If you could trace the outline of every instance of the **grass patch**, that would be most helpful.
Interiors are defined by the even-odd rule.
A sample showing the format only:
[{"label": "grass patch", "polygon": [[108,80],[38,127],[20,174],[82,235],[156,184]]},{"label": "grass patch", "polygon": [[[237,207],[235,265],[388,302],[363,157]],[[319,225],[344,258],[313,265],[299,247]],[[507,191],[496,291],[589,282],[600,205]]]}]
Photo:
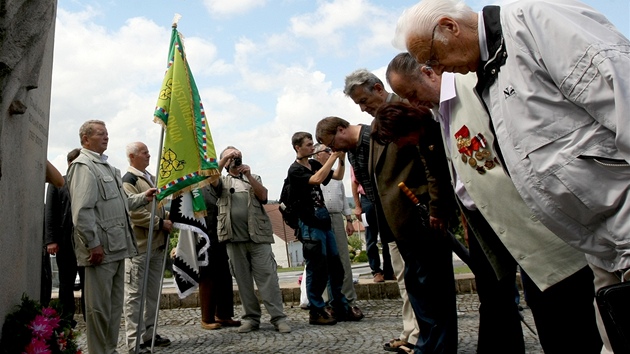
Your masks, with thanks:
[{"label": "grass patch", "polygon": [[303,271],[304,269],[304,267],[302,266],[298,267],[292,267],[282,268],[278,267],[277,270],[277,272],[282,273],[282,272],[299,271]]},{"label": "grass patch", "polygon": [[454,273],[457,274],[461,274],[472,273],[469,267],[465,265],[461,265],[463,266],[454,267]]}]

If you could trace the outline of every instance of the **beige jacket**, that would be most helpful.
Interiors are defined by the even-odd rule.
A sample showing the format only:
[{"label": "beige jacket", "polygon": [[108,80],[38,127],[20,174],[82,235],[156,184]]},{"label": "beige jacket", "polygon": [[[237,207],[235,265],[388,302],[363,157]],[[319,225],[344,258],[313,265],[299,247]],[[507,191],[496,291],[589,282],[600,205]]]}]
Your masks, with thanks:
[{"label": "beige jacket", "polygon": [[[130,217],[134,233],[138,247],[139,253],[146,253],[148,240],[152,205],[150,202],[149,204],[130,213]],[[123,178],[123,187],[127,195],[134,195],[139,193],[143,193],[155,185],[155,177],[151,175],[151,185],[142,172],[130,166]],[[168,215],[163,207],[156,207],[156,215],[154,215],[153,222],[152,251],[165,246],[167,233],[162,230],[162,223],[164,219],[168,218]]]}]

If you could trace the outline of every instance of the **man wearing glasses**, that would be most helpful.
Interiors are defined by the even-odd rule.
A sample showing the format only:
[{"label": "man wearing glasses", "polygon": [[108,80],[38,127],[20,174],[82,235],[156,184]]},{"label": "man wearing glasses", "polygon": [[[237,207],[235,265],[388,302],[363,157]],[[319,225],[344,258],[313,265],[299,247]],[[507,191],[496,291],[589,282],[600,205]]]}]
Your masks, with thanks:
[{"label": "man wearing glasses", "polygon": [[[394,44],[400,49],[407,49],[418,62],[431,66],[437,72],[478,73],[476,92],[487,108],[498,143],[501,158],[523,200],[545,226],[566,242],[584,253],[595,276],[595,288],[630,280],[629,223],[630,202],[630,134],[628,115],[630,100],[630,42],[600,13],[578,1],[520,1],[502,6],[487,6],[477,13],[460,0],[423,0],[405,12],[398,22]],[[607,350],[611,350],[604,328],[599,326]]]},{"label": "man wearing glasses", "polygon": [[[397,149],[395,144],[381,145],[372,140],[369,133],[370,127],[363,125],[350,125],[346,120],[336,117],[327,117],[318,122],[316,130],[317,141],[330,147],[335,151],[351,151],[357,159],[363,159],[367,172],[366,179],[368,184],[372,185],[377,207],[383,218],[379,220],[380,232],[388,231],[395,240],[405,264],[404,280],[408,297],[419,327],[419,337],[415,346],[416,352],[433,353],[457,353],[457,323],[451,243],[440,228],[419,223],[418,211],[402,192],[398,189],[398,182],[404,182],[420,200],[428,204],[433,225],[444,218],[450,209],[447,205],[431,204],[430,191],[438,192],[435,181],[439,180],[448,182],[450,178],[434,178],[428,170],[423,158],[415,146]],[[452,188],[439,188],[442,194],[452,193]],[[358,180],[360,171],[353,164]],[[449,198],[434,198],[443,201]]]}]

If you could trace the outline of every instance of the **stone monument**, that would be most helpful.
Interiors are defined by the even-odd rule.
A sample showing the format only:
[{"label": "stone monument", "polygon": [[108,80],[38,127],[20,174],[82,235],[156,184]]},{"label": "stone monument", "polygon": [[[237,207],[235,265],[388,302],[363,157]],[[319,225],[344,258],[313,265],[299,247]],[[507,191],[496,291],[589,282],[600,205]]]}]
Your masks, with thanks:
[{"label": "stone monument", "polygon": [[39,300],[41,264],[43,248],[44,200],[45,190],[45,171],[48,139],[54,32],[57,1],[25,0],[0,0],[0,245],[0,323],[4,323],[5,316],[20,302],[22,294],[26,293],[30,298]]}]

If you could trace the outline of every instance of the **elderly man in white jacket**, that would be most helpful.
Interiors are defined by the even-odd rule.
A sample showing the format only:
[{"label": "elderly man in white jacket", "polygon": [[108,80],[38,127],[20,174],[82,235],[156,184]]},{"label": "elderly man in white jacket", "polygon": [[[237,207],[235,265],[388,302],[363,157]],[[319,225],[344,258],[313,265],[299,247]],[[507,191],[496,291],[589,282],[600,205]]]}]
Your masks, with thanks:
[{"label": "elderly man in white jacket", "polygon": [[403,14],[398,23],[395,46],[406,49],[420,62],[432,67],[438,73],[445,71],[463,73],[475,70],[479,79],[476,90],[489,112],[500,150],[500,155],[521,197],[547,227],[569,244],[586,253],[588,261],[594,272],[596,289],[630,278],[630,205],[628,199],[630,184],[630,134],[628,114],[630,110],[630,42],[602,15],[584,4],[569,0],[554,1],[526,0],[502,6],[488,6],[478,13],[459,0],[423,0]]}]

